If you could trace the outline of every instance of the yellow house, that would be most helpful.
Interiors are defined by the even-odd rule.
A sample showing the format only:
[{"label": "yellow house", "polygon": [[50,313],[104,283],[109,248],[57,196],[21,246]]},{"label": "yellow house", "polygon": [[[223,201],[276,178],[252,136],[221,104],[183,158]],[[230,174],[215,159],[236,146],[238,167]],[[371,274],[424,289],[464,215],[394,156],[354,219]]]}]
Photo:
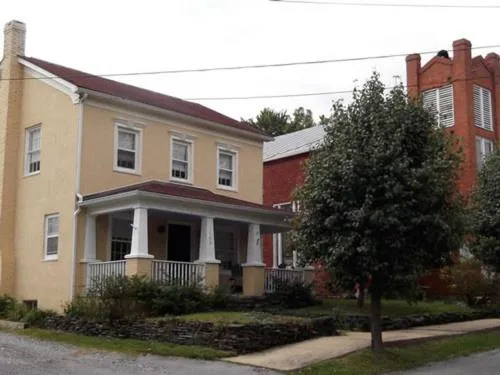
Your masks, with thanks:
[{"label": "yellow house", "polygon": [[264,269],[260,239],[262,234],[287,230],[287,213],[262,206],[262,143],[271,139],[250,125],[237,121],[200,105],[78,71],[31,57],[25,56],[25,24],[12,20],[4,26],[4,55],[1,63],[0,104],[0,293],[6,293],[44,308],[60,309],[62,304],[87,288],[96,277],[114,274],[144,274],[156,279],[173,278],[188,283],[198,276],[209,288],[223,283],[241,284],[244,295],[261,295],[264,291]]}]

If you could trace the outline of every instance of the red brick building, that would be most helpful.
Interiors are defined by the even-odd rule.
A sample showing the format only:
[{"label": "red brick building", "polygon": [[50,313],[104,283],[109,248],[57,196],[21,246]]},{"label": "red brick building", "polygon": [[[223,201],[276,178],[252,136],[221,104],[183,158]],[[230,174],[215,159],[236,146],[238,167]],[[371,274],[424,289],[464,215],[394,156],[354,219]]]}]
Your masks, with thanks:
[{"label": "red brick building", "polygon": [[[498,138],[499,127],[500,99],[496,94],[500,87],[500,57],[492,52],[484,58],[480,56],[472,57],[471,44],[468,40],[462,39],[454,42],[452,55],[445,51],[441,51],[422,66],[419,54],[408,55],[406,59],[408,93],[414,97],[421,95],[425,106],[435,110],[439,122],[460,139],[464,154],[464,159],[459,186],[462,193],[468,195],[474,185],[477,173],[487,155],[491,153]],[[323,127],[315,127],[278,137],[264,146],[264,203],[292,210],[297,208],[292,201],[293,191],[303,183],[304,176],[303,163],[308,158],[311,148],[320,143],[324,135]],[[287,251],[287,234],[276,234],[264,236],[264,261],[268,267],[276,267],[282,263],[290,267],[294,265],[294,256]],[[427,285],[431,294],[442,295],[448,292],[435,271],[431,276],[422,279],[420,284]]]}]

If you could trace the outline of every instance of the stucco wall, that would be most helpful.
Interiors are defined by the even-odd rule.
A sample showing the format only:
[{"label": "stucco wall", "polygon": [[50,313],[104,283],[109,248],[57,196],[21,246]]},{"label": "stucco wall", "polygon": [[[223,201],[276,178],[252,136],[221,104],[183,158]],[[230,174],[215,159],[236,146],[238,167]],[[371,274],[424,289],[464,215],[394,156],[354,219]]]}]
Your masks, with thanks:
[{"label": "stucco wall", "polygon": [[[72,267],[73,245],[73,215],[75,200],[75,175],[77,142],[78,105],[73,104],[68,96],[38,80],[27,79],[23,83],[22,110],[20,123],[21,133],[18,146],[20,151],[18,165],[18,186],[16,228],[15,233],[16,271],[16,297],[23,299],[37,299],[40,307],[58,309],[70,298],[70,280]],[[41,123],[41,172],[36,175],[24,177],[25,128],[29,127]],[[44,226],[45,214],[59,213],[59,252],[57,261],[44,261]]]},{"label": "stucco wall", "polygon": [[[172,132],[186,134],[194,138],[193,186],[205,188],[216,193],[258,203],[262,203],[262,143],[238,138],[188,125],[180,125],[167,120],[136,114],[117,108],[104,109],[91,105],[85,105],[84,122],[81,179],[81,191],[84,195],[153,179],[157,180],[168,181],[170,174],[170,140]],[[140,175],[117,172],[113,170],[114,156],[114,124],[116,119],[133,124],[137,124],[143,128],[142,143],[142,169]],[[218,141],[236,146],[238,151],[238,192],[217,189],[216,179],[217,145]]]}]

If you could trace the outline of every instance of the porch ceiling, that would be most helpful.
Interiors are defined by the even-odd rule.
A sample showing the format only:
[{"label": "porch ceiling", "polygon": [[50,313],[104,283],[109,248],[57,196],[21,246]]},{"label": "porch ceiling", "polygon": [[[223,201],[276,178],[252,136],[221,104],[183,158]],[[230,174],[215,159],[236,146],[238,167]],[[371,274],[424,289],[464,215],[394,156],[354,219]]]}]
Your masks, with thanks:
[{"label": "porch ceiling", "polygon": [[209,190],[165,182],[153,181],[85,196],[79,206],[86,207],[89,214],[96,215],[142,207],[154,210],[204,217],[210,217],[240,222],[261,224],[265,232],[287,231],[290,227],[287,219],[293,217],[292,213],[258,204],[213,193]]}]

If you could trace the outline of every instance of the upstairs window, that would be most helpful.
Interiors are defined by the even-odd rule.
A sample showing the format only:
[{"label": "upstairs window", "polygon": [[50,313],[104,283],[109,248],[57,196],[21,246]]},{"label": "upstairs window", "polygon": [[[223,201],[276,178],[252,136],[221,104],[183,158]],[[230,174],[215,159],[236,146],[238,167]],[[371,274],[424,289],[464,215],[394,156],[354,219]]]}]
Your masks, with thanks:
[{"label": "upstairs window", "polygon": [[115,170],[124,172],[135,173],[139,173],[139,163],[140,141],[141,131],[138,129],[117,125],[116,127],[115,142],[116,146],[115,155]]},{"label": "upstairs window", "polygon": [[491,99],[491,92],[487,89],[480,86],[474,85],[473,89],[474,121],[475,125],[489,131],[493,130],[492,110]]},{"label": "upstairs window", "polygon": [[220,148],[218,148],[218,165],[217,180],[218,188],[236,190],[236,174],[237,156],[236,152]]},{"label": "upstairs window", "polygon": [[182,140],[173,138],[171,145],[171,180],[185,182],[192,182],[192,142],[190,141]]},{"label": "upstairs window", "polygon": [[29,175],[36,174],[40,172],[41,163],[40,159],[41,153],[41,126],[37,125],[39,126],[32,127],[26,130],[25,157],[25,175]]},{"label": "upstairs window", "polygon": [[480,137],[476,137],[476,154],[477,170],[479,171],[482,167],[483,166],[486,159],[493,153],[494,149],[494,145],[492,141],[485,138]]},{"label": "upstairs window", "polygon": [[58,254],[59,234],[59,214],[54,214],[52,215],[47,215],[45,218],[45,260],[52,260],[57,259]]},{"label": "upstairs window", "polygon": [[454,125],[454,117],[453,94],[453,85],[448,85],[438,88],[424,91],[422,95],[423,103],[424,108],[434,113],[435,113],[437,121],[439,126],[449,127]]}]

